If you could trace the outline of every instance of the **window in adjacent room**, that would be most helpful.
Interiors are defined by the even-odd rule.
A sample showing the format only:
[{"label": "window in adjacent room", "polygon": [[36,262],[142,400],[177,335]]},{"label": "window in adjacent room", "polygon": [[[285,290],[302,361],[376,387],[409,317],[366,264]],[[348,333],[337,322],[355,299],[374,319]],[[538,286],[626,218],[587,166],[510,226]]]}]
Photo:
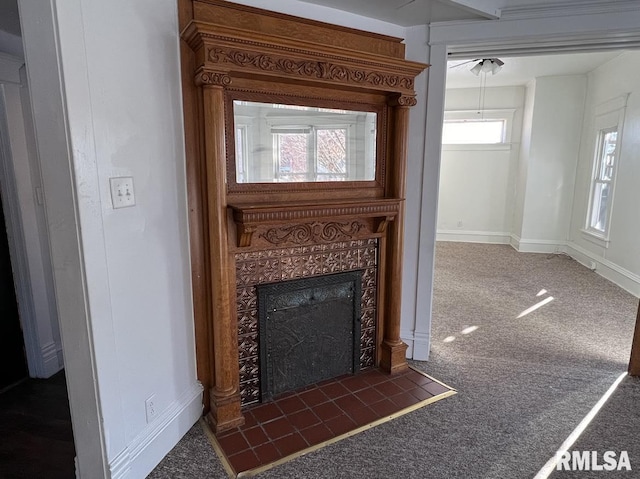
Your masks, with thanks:
[{"label": "window in adjacent room", "polygon": [[603,241],[603,246],[607,246],[609,235],[614,195],[615,182],[617,170],[620,159],[620,143],[622,132],[622,126],[627,97],[624,96],[601,105],[596,108],[595,123],[595,142],[593,166],[588,209],[587,214],[585,232],[594,237]]},{"label": "window in adjacent room", "polygon": [[442,142],[443,146],[448,149],[467,149],[472,145],[482,145],[486,148],[499,147],[504,148],[510,146],[511,126],[514,110],[486,110],[481,112],[475,111],[446,111],[444,120]]},{"label": "window in adjacent room", "polygon": [[505,120],[481,120],[472,119],[468,120],[445,120],[443,131],[443,144],[498,144],[504,142],[505,124]]},{"label": "window in adjacent room", "polygon": [[594,177],[592,183],[592,190],[588,228],[597,232],[603,235],[607,232],[612,201],[612,197],[613,183],[616,165],[618,132],[617,127],[613,128],[601,129],[598,133],[595,160]]}]

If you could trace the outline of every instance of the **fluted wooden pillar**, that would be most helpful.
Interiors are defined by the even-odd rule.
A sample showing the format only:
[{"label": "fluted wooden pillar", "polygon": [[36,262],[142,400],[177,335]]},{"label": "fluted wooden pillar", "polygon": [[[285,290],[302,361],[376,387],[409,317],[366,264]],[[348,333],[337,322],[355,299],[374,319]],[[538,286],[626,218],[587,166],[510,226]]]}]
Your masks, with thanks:
[{"label": "fluted wooden pillar", "polygon": [[228,74],[204,72],[197,75],[196,82],[203,86],[203,101],[205,149],[205,155],[207,175],[207,198],[209,217],[209,226],[212,312],[210,317],[213,343],[213,360],[214,380],[210,395],[210,410],[208,418],[216,433],[243,424],[244,420],[241,411],[241,400],[239,390],[238,350],[237,345],[237,328],[235,322],[235,271],[229,251],[226,194],[226,168],[224,98],[224,86],[231,82]]},{"label": "fluted wooden pillar", "polygon": [[640,304],[637,317],[636,322],[631,354],[628,371],[630,376],[640,376]]},{"label": "fluted wooden pillar", "polygon": [[[398,215],[394,221],[390,223],[386,245],[386,260],[385,297],[383,322],[384,332],[380,358],[380,368],[391,373],[406,369],[408,365],[406,358],[407,345],[400,339],[402,276],[404,232],[404,211],[405,207],[403,201]],[[405,200],[405,194],[409,112],[409,107],[417,104],[414,96],[399,96],[394,101],[394,129],[396,135],[392,151],[390,174],[387,190],[388,196]]]}]

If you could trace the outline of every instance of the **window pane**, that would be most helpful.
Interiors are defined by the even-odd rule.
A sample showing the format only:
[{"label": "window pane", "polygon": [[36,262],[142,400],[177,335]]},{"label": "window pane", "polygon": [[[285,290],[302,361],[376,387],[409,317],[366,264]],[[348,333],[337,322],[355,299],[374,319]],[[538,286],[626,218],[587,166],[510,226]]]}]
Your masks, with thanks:
[{"label": "window pane", "polygon": [[443,144],[496,144],[504,142],[504,134],[505,120],[445,120],[443,127]]},{"label": "window pane", "polygon": [[308,163],[307,148],[309,135],[304,133],[278,133],[273,135],[277,144],[276,153],[277,175],[280,180],[285,179],[291,181],[305,181],[308,170]]},{"label": "window pane", "polygon": [[615,160],[617,140],[617,131],[609,131],[607,132],[603,131],[602,140],[601,160],[600,177],[599,179],[605,181],[611,181],[613,177],[613,173],[615,164]]},{"label": "window pane", "polygon": [[[321,129],[317,130],[317,170],[318,174],[346,174],[346,160],[347,156],[346,145],[346,141],[347,133],[345,128],[339,129]],[[336,179],[333,175],[325,180]]]},{"label": "window pane", "polygon": [[596,183],[595,186],[592,208],[590,227],[604,233],[607,225],[608,210],[608,206],[610,195],[610,184],[606,183]]},{"label": "window pane", "polygon": [[236,169],[236,181],[239,183],[245,182],[245,174],[246,142],[245,127],[236,128],[236,143],[235,147]]}]

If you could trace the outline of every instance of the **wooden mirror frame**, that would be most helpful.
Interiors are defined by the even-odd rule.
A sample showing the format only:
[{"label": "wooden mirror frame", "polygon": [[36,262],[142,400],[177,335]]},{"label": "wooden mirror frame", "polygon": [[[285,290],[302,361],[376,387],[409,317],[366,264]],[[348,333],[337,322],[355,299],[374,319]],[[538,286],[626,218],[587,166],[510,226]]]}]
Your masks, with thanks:
[{"label": "wooden mirror frame", "polygon": [[[267,228],[342,221],[362,224],[358,238],[369,238],[376,243],[379,257],[376,318],[378,335],[375,365],[390,373],[406,369],[406,345],[400,340],[401,287],[403,247],[403,222],[409,107],[415,105],[414,79],[427,65],[405,60],[403,40],[253,8],[221,0],[178,0],[181,35],[181,56],[194,316],[198,377],[205,389],[204,406],[208,421],[216,432],[236,427],[244,422],[241,409],[236,276],[237,256],[266,247],[255,238]],[[369,104],[381,109],[386,122],[382,130],[380,175],[372,185],[359,184],[352,188],[323,183],[316,187],[307,182],[302,190],[295,186],[267,191],[229,187],[228,150],[229,99],[241,92],[272,98],[286,93],[286,98],[341,104]]]}]

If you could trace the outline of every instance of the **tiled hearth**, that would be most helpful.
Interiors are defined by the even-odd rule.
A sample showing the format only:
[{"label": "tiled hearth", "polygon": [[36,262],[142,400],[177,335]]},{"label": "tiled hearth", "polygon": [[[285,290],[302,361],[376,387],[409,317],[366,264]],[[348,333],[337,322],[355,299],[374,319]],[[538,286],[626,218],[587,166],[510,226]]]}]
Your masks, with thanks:
[{"label": "tiled hearth", "polygon": [[376,369],[370,369],[357,375],[348,375],[309,386],[301,390],[284,394],[271,402],[248,407],[244,412],[246,422],[243,426],[215,435],[209,432],[213,444],[230,476],[235,477],[240,473],[245,477],[264,470],[387,421],[431,403],[455,394],[455,390],[412,368],[401,373],[390,375]]}]

